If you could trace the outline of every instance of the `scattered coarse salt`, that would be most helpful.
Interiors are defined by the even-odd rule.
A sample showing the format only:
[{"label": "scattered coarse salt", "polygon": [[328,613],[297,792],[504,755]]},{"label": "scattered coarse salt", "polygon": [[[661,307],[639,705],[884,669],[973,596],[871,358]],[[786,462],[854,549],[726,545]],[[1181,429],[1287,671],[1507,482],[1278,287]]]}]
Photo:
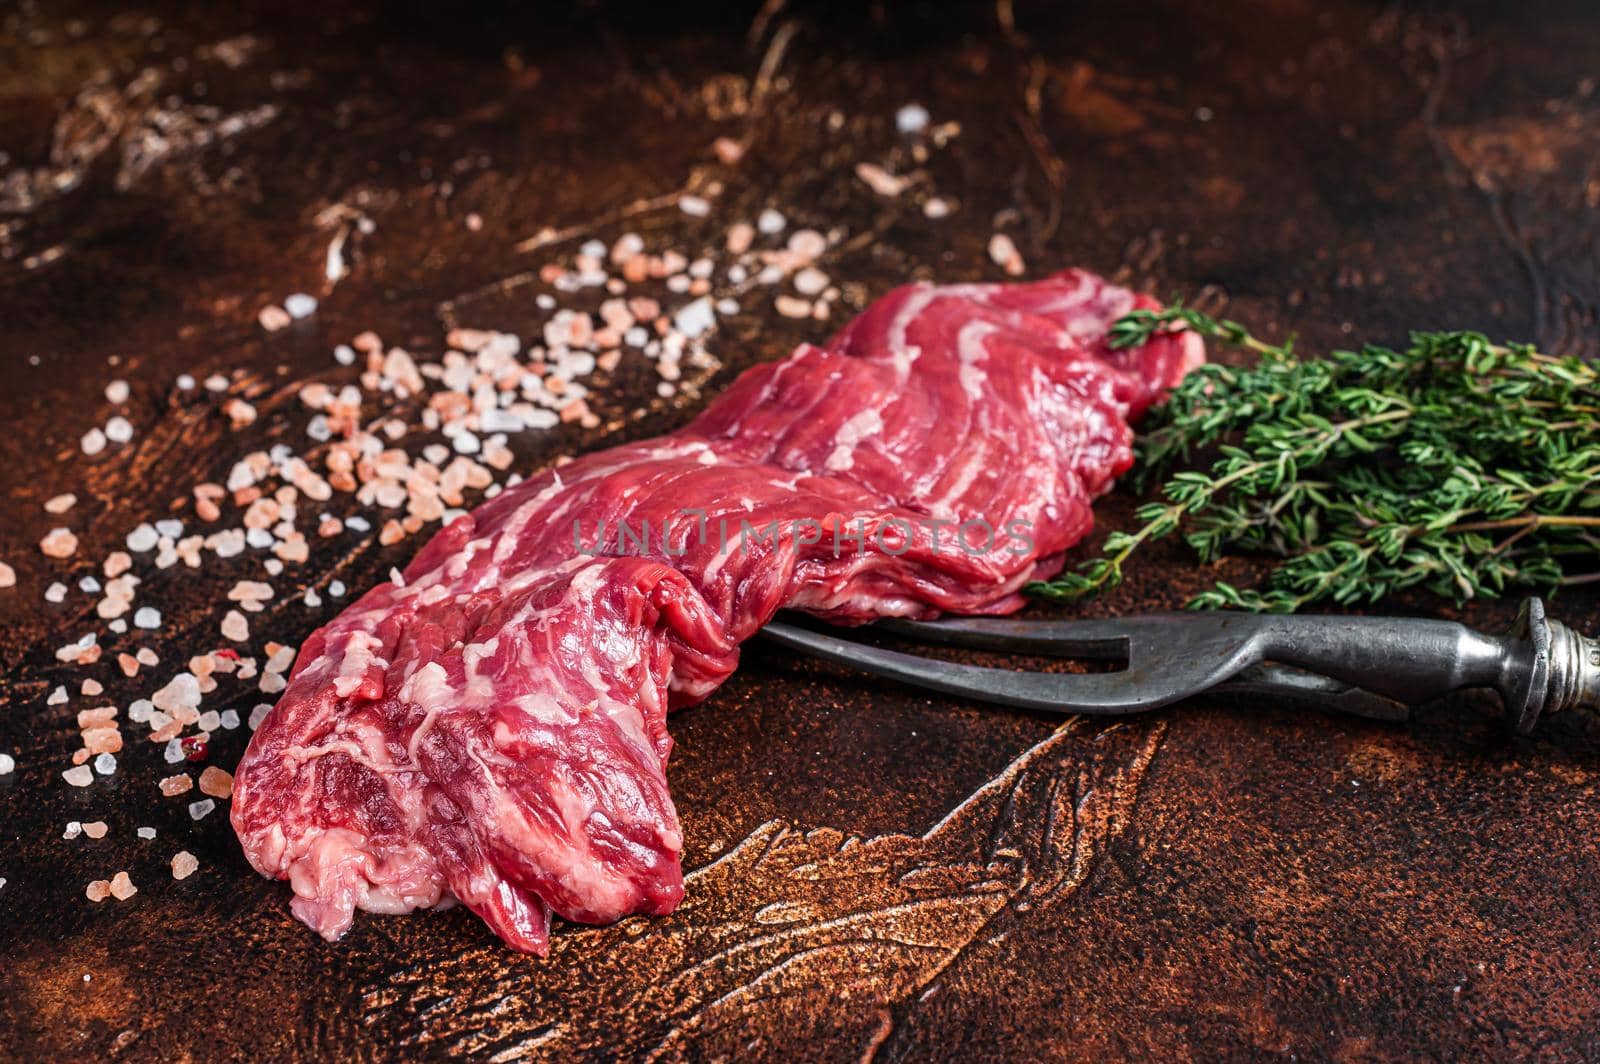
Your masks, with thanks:
[{"label": "scattered coarse salt", "polygon": [[223,413],[229,418],[231,426],[235,429],[240,429],[254,423],[257,416],[256,408],[251,404],[239,398],[232,398],[223,405]]},{"label": "scattered coarse salt", "polygon": [[62,837],[63,840],[70,841],[79,837],[83,831],[83,826],[81,822],[77,821],[69,821],[66,826]]},{"label": "scattered coarse salt", "polygon": [[239,580],[227,593],[227,598],[242,605],[246,611],[255,612],[261,609],[260,603],[270,599],[274,596],[274,590],[271,585],[259,581]]},{"label": "scattered coarse salt", "polygon": [[47,705],[52,706],[64,704],[68,701],[69,697],[68,691],[64,685],[58,685],[51,692],[46,701]]},{"label": "scattered coarse salt", "polygon": [[991,238],[988,247],[988,253],[991,261],[1004,269],[1007,274],[1014,276],[1023,274],[1025,267],[1022,257],[1009,235],[996,232]]},{"label": "scattered coarse salt", "polygon": [[719,161],[726,165],[733,165],[741,159],[744,153],[744,148],[739,142],[727,137],[719,137],[713,143],[713,151]]},{"label": "scattered coarse salt", "polygon": [[158,786],[164,796],[176,796],[187,792],[193,788],[193,781],[185,772],[166,777],[159,781]]},{"label": "scattered coarse salt", "polygon": [[715,313],[711,298],[701,297],[680,308],[673,319],[674,328],[683,335],[692,339],[702,335],[715,325]]},{"label": "scattered coarse salt", "polygon": [[[94,725],[82,731],[81,735],[84,745],[83,749],[87,754],[108,756],[123,749],[123,740],[120,732],[114,723]],[[101,774],[111,774],[116,765],[112,761],[110,769],[104,770]],[[95,768],[102,769],[102,763],[97,762]]]},{"label": "scattered coarse salt", "polygon": [[293,320],[289,313],[284,309],[276,305],[267,305],[258,310],[257,319],[261,327],[268,332],[275,332],[287,327]]},{"label": "scattered coarse salt", "polygon": [[15,760],[10,754],[0,753],[0,776],[11,774],[15,769]]},{"label": "scattered coarse salt", "polygon": [[95,903],[103,902],[111,893],[111,884],[105,880],[97,880],[91,882],[87,885],[85,893],[88,900]]},{"label": "scattered coarse salt", "polygon": [[939,197],[930,197],[923,203],[923,212],[925,217],[936,220],[948,216],[951,208],[947,200]]},{"label": "scattered coarse salt", "polygon": [[780,295],[775,298],[774,304],[779,314],[785,317],[798,319],[809,317],[812,312],[812,305],[809,301],[786,295]]},{"label": "scattered coarse salt", "polygon": [[136,836],[143,840],[155,839],[157,831],[154,827],[146,826],[142,826],[136,829]]},{"label": "scattered coarse salt", "polygon": [[69,558],[77,552],[78,540],[76,536],[71,530],[64,527],[59,527],[50,531],[40,542],[40,551],[51,558],[62,559]]},{"label": "scattered coarse salt", "polygon": [[785,216],[775,209],[767,208],[760,213],[757,220],[757,228],[762,235],[774,235],[780,232],[786,227],[787,223]]},{"label": "scattered coarse salt", "polygon": [[17,581],[14,568],[8,564],[0,561],[0,589],[14,587]]},{"label": "scattered coarse salt", "polygon": [[726,237],[726,248],[729,253],[735,255],[742,255],[748,251],[753,241],[755,234],[755,228],[747,222],[741,221],[730,227]]},{"label": "scattered coarse salt", "polygon": [[80,445],[83,454],[87,456],[94,456],[105,450],[108,441],[105,434],[99,427],[91,429],[83,435]]},{"label": "scattered coarse salt", "polygon": [[896,113],[896,128],[901,134],[914,135],[923,131],[928,125],[930,121],[930,114],[923,106],[914,103],[902,106]]},{"label": "scattered coarse salt", "polygon": [[709,214],[711,207],[710,203],[700,196],[681,196],[678,204],[681,211],[685,214],[695,217],[703,217]]},{"label": "scattered coarse salt", "polygon": [[97,840],[105,837],[109,829],[107,823],[103,821],[93,821],[82,824],[82,833],[91,839]]},{"label": "scattered coarse salt", "polygon": [[231,774],[224,770],[215,766],[208,766],[202,772],[199,781],[199,788],[202,793],[215,798],[226,799],[231,797],[233,790],[233,778]]},{"label": "scattered coarse salt", "polygon": [[137,893],[138,888],[132,883],[131,879],[126,871],[120,871],[114,875],[109,885],[110,894],[120,901],[125,901]]},{"label": "scattered coarse salt", "polygon": [[248,621],[240,611],[230,609],[225,615],[221,623],[221,633],[227,639],[234,642],[246,642],[249,638],[249,626]]},{"label": "scattered coarse salt", "polygon": [[179,708],[193,708],[198,706],[201,700],[202,693],[196,676],[190,672],[181,672],[150,697],[154,708],[170,713]]},{"label": "scattered coarse salt", "polygon": [[[771,208],[727,233],[732,255],[750,254],[760,233],[766,247],[719,276],[717,261],[670,250],[651,252],[638,234],[623,234],[610,248],[591,238],[576,249],[576,260],[547,266],[540,274],[553,289],[535,301],[553,319],[527,348],[516,334],[453,328],[443,357],[433,362],[413,357],[369,332],[333,349],[336,363],[357,368],[340,384],[313,382],[298,388],[311,419],[304,437],[325,446],[299,454],[293,438],[240,457],[222,483],[192,487],[196,534],[184,538],[184,523],[172,518],[141,525],[104,562],[104,588],[97,576],[73,576],[110,633],[158,628],[166,601],[139,606],[132,560],[141,553],[158,569],[201,566],[207,553],[222,559],[259,549],[266,581],[309,558],[307,521],[338,491],[365,507],[396,511],[371,521],[320,515],[333,536],[381,530],[386,540],[422,533],[426,524],[463,515],[476,491],[488,498],[521,479],[508,471],[514,461],[507,436],[569,422],[598,427],[589,374],[616,372],[624,359],[644,355],[660,373],[659,394],[678,394],[674,380],[717,365],[698,341],[725,315],[737,315],[747,279],[776,285],[828,250],[829,239],[813,229],[794,233],[786,250],[771,248],[790,223]],[[153,695],[127,702],[129,721],[145,725],[169,765],[205,760],[214,732],[240,727],[241,711],[199,711],[200,701],[228,674],[273,696],[284,688],[295,650],[271,643],[262,659],[226,650],[190,657],[187,670]],[[63,778],[80,788],[115,770],[124,737],[115,720],[96,716],[79,724],[82,742]],[[272,584],[245,580],[236,584],[219,627],[229,644],[251,639],[249,616],[276,597]],[[87,454],[133,438],[134,426],[116,411],[132,397],[126,380],[106,387],[107,421],[82,440]],[[236,427],[258,419],[258,411],[239,393],[248,379],[235,369],[209,375],[203,384]],[[233,778],[219,767],[198,772],[204,800],[189,804],[190,816],[199,821],[231,794]],[[274,330],[317,311],[316,299],[299,292],[262,311],[261,326]],[[795,287],[819,302],[796,301],[821,317],[838,296],[820,270],[802,270]],[[160,661],[148,648],[112,648],[122,675],[132,680]],[[103,652],[92,634],[56,651],[60,661],[92,665]],[[601,310],[564,308],[555,294],[603,289]],[[425,401],[416,422],[372,411],[415,396]],[[719,188],[706,196],[680,196],[681,209],[692,217],[710,217]],[[343,581],[301,593],[308,608],[347,595]],[[162,781],[162,793],[186,794],[195,782],[184,772]],[[629,285],[647,281],[684,298],[631,295]],[[250,728],[259,727],[271,710],[265,701],[247,713]],[[66,513],[75,503],[70,494],[51,499],[46,512]],[[176,378],[179,391],[192,391],[198,383],[187,373]],[[725,160],[738,157],[736,141],[715,148]],[[69,590],[59,582],[47,595],[63,602]],[[15,573],[0,567],[0,586],[15,582]],[[410,445],[419,429],[435,434],[432,440]],[[716,285],[733,286],[718,299]]]},{"label": "scattered coarse salt", "polygon": [[855,171],[858,177],[876,193],[891,198],[899,196],[910,183],[910,178],[891,174],[881,166],[868,162],[858,163]]},{"label": "scattered coarse salt", "polygon": [[802,261],[809,262],[822,255],[827,250],[827,239],[818,231],[811,229],[803,229],[792,233],[787,242],[787,247],[790,252]]},{"label": "scattered coarse salt", "polygon": [[134,435],[134,429],[131,423],[125,418],[119,415],[109,419],[105,425],[104,432],[107,439],[111,442],[121,444],[131,441]]},{"label": "scattered coarse salt", "polygon": [[806,296],[813,297],[820,295],[828,286],[830,282],[828,275],[813,267],[806,267],[798,272],[794,278],[794,285],[797,291]]},{"label": "scattered coarse salt", "polygon": [[125,543],[129,550],[135,553],[142,553],[147,552],[155,548],[159,542],[160,536],[155,527],[147,523],[142,523],[126,536]]},{"label": "scattered coarse salt", "polygon": [[187,851],[180,851],[171,858],[171,868],[173,879],[180,881],[186,879],[197,870],[199,862],[193,854]]},{"label": "scattered coarse salt", "polygon": [[103,706],[79,711],[77,718],[79,729],[86,729],[106,724],[114,720],[118,713],[117,706]]},{"label": "scattered coarse salt", "polygon": [[68,589],[65,584],[58,582],[54,582],[45,590],[44,597],[46,601],[54,604],[64,602]]},{"label": "scattered coarse salt", "polygon": [[91,664],[100,657],[100,649],[97,644],[97,633],[91,631],[75,641],[56,649],[56,657],[58,661],[82,664]]},{"label": "scattered coarse salt", "polygon": [[214,552],[218,558],[223,559],[235,556],[243,552],[246,547],[246,537],[243,531],[239,529],[230,529],[208,539],[207,544]]},{"label": "scattered coarse salt", "polygon": [[71,509],[77,503],[77,496],[72,493],[64,493],[55,496],[46,501],[42,506],[47,513],[58,515]]}]

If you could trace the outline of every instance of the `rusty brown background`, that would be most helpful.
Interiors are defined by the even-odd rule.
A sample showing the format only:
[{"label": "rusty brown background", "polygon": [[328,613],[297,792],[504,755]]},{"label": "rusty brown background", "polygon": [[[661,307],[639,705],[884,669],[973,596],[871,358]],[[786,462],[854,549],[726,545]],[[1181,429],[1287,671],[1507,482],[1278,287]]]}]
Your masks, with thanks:
[{"label": "rusty brown background", "polygon": [[[343,943],[328,947],[289,917],[286,889],[250,872],[222,814],[192,825],[178,803],[152,800],[159,748],[130,750],[116,779],[83,793],[58,779],[76,737],[69,707],[45,708],[45,692],[71,675],[50,652],[81,627],[75,605],[45,605],[44,498],[75,489],[86,560],[278,430],[240,436],[170,391],[175,373],[243,369],[255,384],[330,374],[329,347],[368,327],[419,351],[437,351],[452,313],[525,333],[532,290],[504,283],[545,261],[515,246],[552,226],[610,238],[627,228],[697,247],[712,231],[676,210],[619,210],[698,180],[719,179],[743,217],[775,202],[798,224],[847,227],[856,237],[826,267],[867,299],[910,277],[998,277],[983,250],[1000,214],[1035,272],[1083,264],[1163,294],[1202,295],[1264,332],[1399,341],[1408,327],[1469,327],[1593,356],[1600,228],[1600,14],[1590,2],[1393,6],[1356,0],[1072,5],[634,5],[408,7],[331,2],[0,7],[0,172],[62,164],[82,179],[69,189],[4,187],[0,234],[0,557],[18,566],[20,587],[0,594],[0,746],[19,760],[0,795],[0,1056],[40,1059],[410,1059],[443,1055],[887,1058],[1303,1057],[1341,1060],[1600,1055],[1595,787],[1600,726],[1556,719],[1531,739],[1507,740],[1486,697],[1427,707],[1406,728],[1206,702],[1113,728],[984,709],[875,684],[752,646],[739,675],[708,703],[675,716],[671,782],[687,833],[688,899],[674,916],[590,930],[560,925],[547,961],[510,954],[466,911],[359,920]],[[890,148],[894,109],[914,99],[963,130],[929,170],[960,210],[936,225],[861,186],[849,168]],[[334,204],[361,209],[378,224],[314,320],[268,342],[252,319],[259,305],[317,285]],[[726,375],[823,333],[754,302],[714,342]],[[1101,612],[1174,605],[1211,574],[1174,551],[1151,558]],[[164,602],[163,657],[182,661],[233,577],[208,570]],[[91,463],[76,443],[113,375],[133,383],[137,443]],[[179,130],[165,152],[140,150],[135,132],[167,94],[240,120],[223,136]],[[360,590],[415,548],[367,548],[312,556],[305,580],[338,573]],[[87,904],[82,884],[125,866],[143,890],[127,903]],[[520,446],[525,467],[610,437],[564,431]],[[325,614],[296,608],[255,623],[264,636],[297,642]],[[68,819],[110,820],[104,843],[62,842]],[[164,861],[182,843],[201,857],[201,873],[173,884]],[[1593,595],[1568,594],[1555,612],[1582,625],[1600,622]],[[692,400],[616,431],[651,433],[686,419]],[[710,154],[718,135],[749,143],[736,166]],[[213,757],[231,766],[245,738],[232,732]],[[1482,606],[1462,616],[1498,625],[1510,607]],[[134,823],[158,826],[161,846],[135,843]],[[1102,513],[1125,520],[1131,499],[1117,495]]]}]

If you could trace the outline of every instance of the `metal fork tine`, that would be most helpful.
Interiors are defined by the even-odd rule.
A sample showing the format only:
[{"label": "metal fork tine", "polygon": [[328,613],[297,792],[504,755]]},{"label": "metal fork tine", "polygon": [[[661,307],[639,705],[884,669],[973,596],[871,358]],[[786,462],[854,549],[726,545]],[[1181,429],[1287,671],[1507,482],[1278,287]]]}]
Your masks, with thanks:
[{"label": "metal fork tine", "polygon": [[949,662],[879,648],[779,622],[771,622],[761,631],[779,643],[813,656],[877,675],[948,694],[972,697],[984,701],[1045,712],[1117,715],[1142,712],[1165,705],[1192,692],[1161,691],[1130,680],[1127,673],[1060,674],[1019,671]]},{"label": "metal fork tine", "polygon": [[[1142,712],[1206,692],[1259,695],[1385,721],[1404,721],[1409,713],[1405,706],[1347,683],[1299,669],[1263,663],[1232,672],[1223,669],[1185,683],[1153,682],[1149,676],[1127,671],[1085,674],[1028,672],[950,662],[884,649],[781,622],[770,622],[761,632],[773,641],[818,658],[916,686],[986,702],[1045,712],[1120,715]],[[1066,651],[1077,656],[1117,656],[1109,652],[1115,644],[1112,637],[1061,640],[1056,634],[1048,644],[1029,638],[1014,638],[1005,619],[981,619],[982,624],[897,622],[887,627],[904,635],[937,634],[936,642],[1001,650],[1038,649],[1044,652],[1063,653],[1061,642],[1089,648]],[[1056,633],[1063,628],[1104,631],[1106,622],[1057,622]],[[1114,638],[1128,644],[1120,632]]]},{"label": "metal fork tine", "polygon": [[1106,620],[1024,620],[1007,617],[954,617],[933,621],[888,619],[874,623],[871,628],[930,642],[982,649],[1101,660],[1126,660],[1129,654],[1129,638],[1124,625]]}]

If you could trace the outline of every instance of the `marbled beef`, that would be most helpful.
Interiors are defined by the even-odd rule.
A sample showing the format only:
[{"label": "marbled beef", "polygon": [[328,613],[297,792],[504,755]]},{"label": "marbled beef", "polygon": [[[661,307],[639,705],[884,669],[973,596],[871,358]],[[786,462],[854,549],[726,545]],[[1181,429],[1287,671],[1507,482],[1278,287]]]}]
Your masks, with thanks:
[{"label": "marbled beef", "polygon": [[1155,302],[1076,269],[1033,284],[904,286],[874,303],[824,347],[803,345],[784,361],[751,368],[699,417],[678,432],[587,455],[516,485],[439,532],[397,581],[378,586],[307,640],[285,694],[255,734],[237,773],[231,818],[251,862],[262,874],[291,881],[295,914],[331,940],[348,929],[355,909],[394,914],[459,899],[516,949],[544,953],[551,914],[590,924],[673,909],[682,896],[681,830],[667,786],[667,711],[703,700],[735,669],[740,644],[783,607],[850,624],[880,617],[1013,611],[1025,581],[1050,574],[1092,525],[1091,504],[1131,462],[1129,423],[1203,357],[1193,334],[1165,335],[1134,351],[1111,351],[1105,339],[1112,320]]}]

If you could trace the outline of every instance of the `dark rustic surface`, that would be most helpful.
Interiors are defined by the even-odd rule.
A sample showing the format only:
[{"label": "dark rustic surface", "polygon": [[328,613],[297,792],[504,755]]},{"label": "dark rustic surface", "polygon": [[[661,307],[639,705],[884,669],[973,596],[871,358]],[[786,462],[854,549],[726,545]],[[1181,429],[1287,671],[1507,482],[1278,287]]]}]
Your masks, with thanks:
[{"label": "dark rustic surface", "polygon": [[[1261,330],[1397,340],[1408,326],[1459,326],[1596,354],[1599,20],[1586,3],[1400,7],[1338,2],[1101,5],[1094,16],[1004,0],[997,6],[682,11],[669,4],[556,15],[480,7],[470,16],[332,4],[161,5],[147,12],[65,3],[0,10],[0,180],[48,163],[63,124],[83,139],[79,186],[9,203],[0,221],[1,558],[18,566],[20,587],[0,594],[0,747],[20,763],[0,789],[0,1057],[256,1059],[603,1054],[1059,1058],[1289,1055],[1341,1059],[1600,1054],[1594,797],[1600,728],[1574,718],[1508,741],[1482,697],[1427,708],[1403,728],[1206,703],[1114,728],[985,710],[878,686],[752,647],[737,678],[706,704],[675,716],[671,782],[687,833],[688,899],[674,916],[598,929],[559,926],[549,960],[510,954],[466,911],[360,919],[343,943],[328,947],[288,916],[286,888],[251,873],[220,813],[197,825],[154,791],[160,748],[134,741],[115,780],[81,792],[61,783],[77,706],[46,708],[49,687],[84,674],[55,664],[51,650],[86,628],[80,597],[49,607],[40,594],[64,567],[39,556],[45,497],[74,489],[83,572],[126,532],[276,430],[231,435],[213,409],[173,401],[175,373],[242,369],[261,382],[329,374],[328,347],[369,326],[420,351],[438,351],[449,313],[470,302],[474,322],[528,331],[532,288],[496,286],[571,248],[514,249],[548,226],[609,238],[630,227],[693,247],[715,234],[674,209],[616,212],[694,181],[721,180],[733,218],[776,202],[797,221],[856,235],[827,265],[866,299],[911,276],[998,277],[983,250],[997,224],[1015,234],[1033,272],[1080,263],[1164,293],[1202,293]],[[853,179],[855,161],[893,159],[895,108],[914,99],[963,128],[929,177],[960,209],[937,224]],[[253,323],[254,309],[295,289],[318,292],[329,205],[359,206],[378,224],[313,322],[268,340]],[[164,591],[166,659],[213,645],[220,592],[238,575],[214,567]],[[147,156],[127,148],[150,104],[258,117],[236,133]],[[755,302],[716,339],[725,374],[823,332]],[[113,375],[132,382],[136,445],[91,461],[76,449]],[[1172,552],[1097,610],[1170,606],[1209,576]],[[370,546],[349,557],[315,554],[302,581],[339,571],[359,590],[415,548]],[[256,623],[258,638],[301,639],[323,613],[288,608]],[[125,867],[142,889],[131,901],[89,904],[82,885]],[[602,442],[603,432],[554,434],[520,453],[524,466]],[[134,117],[104,139],[80,92],[102,70],[109,113]],[[201,856],[201,873],[174,884],[164,862],[181,845]],[[60,840],[68,819],[110,821],[107,840]],[[1593,596],[1568,595],[1556,612],[1582,624],[1600,622]],[[687,417],[687,402],[612,432],[651,432]],[[749,140],[742,162],[720,165],[709,150],[718,135]],[[236,731],[213,754],[230,766],[243,747]],[[1498,625],[1509,609],[1484,606],[1466,619]],[[159,827],[157,844],[133,840],[134,824]],[[250,34],[242,53],[207,47]]]}]

